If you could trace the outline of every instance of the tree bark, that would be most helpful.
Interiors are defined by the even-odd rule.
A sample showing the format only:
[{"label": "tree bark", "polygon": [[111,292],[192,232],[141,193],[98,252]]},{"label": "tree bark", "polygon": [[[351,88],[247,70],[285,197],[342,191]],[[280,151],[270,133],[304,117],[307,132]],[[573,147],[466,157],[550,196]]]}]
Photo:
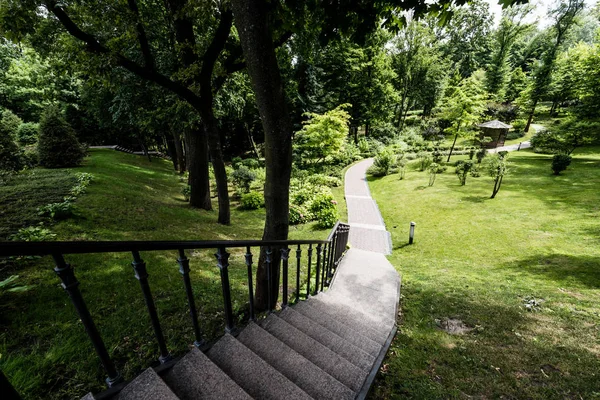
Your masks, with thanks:
[{"label": "tree bark", "polygon": [[209,110],[205,110],[203,114],[203,124],[208,137],[210,154],[217,188],[217,192],[219,207],[218,223],[226,225],[230,225],[230,204],[228,188],[228,180],[224,162],[219,131],[216,122],[212,113],[212,106]]},{"label": "tree bark", "polygon": [[168,153],[171,158],[173,165],[175,171],[178,171],[178,162],[177,153],[175,148],[174,139],[172,135],[170,136],[172,137],[167,137],[167,135],[163,135],[165,140]]},{"label": "tree bark", "polygon": [[176,156],[176,165],[177,165],[176,169],[181,175],[186,171],[186,167],[185,158],[183,152],[183,148],[182,141],[179,135],[172,129],[173,142]]},{"label": "tree bark", "polygon": [[[265,135],[266,182],[264,191],[266,214],[263,240],[287,240],[289,228],[289,187],[292,163],[292,125],[272,39],[269,29],[268,5],[265,0],[248,1],[244,0],[233,0],[232,4],[237,28],[245,57]],[[273,268],[272,285],[269,289],[264,259],[265,252],[262,248],[258,267],[255,302],[257,310],[273,307],[277,300],[279,289],[279,268]],[[273,267],[279,266],[280,254],[277,249],[273,249]],[[272,303],[268,305],[268,290],[271,290]]]},{"label": "tree bark", "polygon": [[538,100],[535,100],[533,104],[532,108],[530,112],[526,126],[524,129],[524,132],[528,133],[534,116],[535,111],[537,106]]},{"label": "tree bark", "polygon": [[188,152],[187,157],[189,173],[189,178],[188,182],[190,186],[190,206],[207,210],[212,210],[210,191],[208,160],[208,146],[207,135],[198,129],[191,129],[185,131],[185,139],[188,145]]},{"label": "tree bark", "polygon": [[452,154],[454,148],[458,137],[458,127],[457,129],[457,134],[456,132],[455,137],[452,145],[450,149],[448,157],[447,162],[450,162],[450,158]]}]

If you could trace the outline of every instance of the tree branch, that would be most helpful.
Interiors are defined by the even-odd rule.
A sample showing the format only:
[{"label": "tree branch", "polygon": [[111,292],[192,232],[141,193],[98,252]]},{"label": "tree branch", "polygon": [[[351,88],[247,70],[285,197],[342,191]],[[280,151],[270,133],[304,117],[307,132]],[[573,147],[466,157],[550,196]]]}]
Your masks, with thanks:
[{"label": "tree branch", "polygon": [[226,10],[221,13],[220,21],[214,36],[203,57],[202,68],[200,74],[201,96],[212,100],[212,77],[215,65],[219,56],[225,47],[228,38],[233,24],[233,15],[231,10]]},{"label": "tree branch", "polygon": [[131,60],[119,53],[112,52],[98,41],[94,36],[81,30],[63,9],[57,5],[55,1],[47,1],[46,6],[50,12],[56,16],[69,34],[85,43],[89,52],[100,55],[112,55],[115,59],[117,64],[138,76],[149,81],[151,81],[178,95],[195,107],[198,107],[200,103],[200,97],[186,87],[181,85],[156,71],[142,66]]},{"label": "tree branch", "polygon": [[136,20],[136,25],[137,35],[140,46],[145,62],[146,68],[153,69],[155,64],[151,52],[149,44],[145,30],[140,17],[139,10],[137,4],[135,0],[128,0],[128,4],[130,9],[134,15]]}]

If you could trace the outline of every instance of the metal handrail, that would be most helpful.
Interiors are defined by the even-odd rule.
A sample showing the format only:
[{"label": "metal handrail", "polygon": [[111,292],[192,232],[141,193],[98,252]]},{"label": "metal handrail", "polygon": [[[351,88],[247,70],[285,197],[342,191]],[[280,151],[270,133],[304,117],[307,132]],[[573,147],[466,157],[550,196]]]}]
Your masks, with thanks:
[{"label": "metal handrail", "polygon": [[[166,366],[172,359],[165,340],[152,294],[146,264],[139,253],[143,251],[178,251],[178,263],[188,301],[189,311],[194,332],[194,345],[202,349],[205,344],[201,334],[190,274],[190,260],[186,257],[185,250],[198,249],[216,249],[216,265],[220,271],[226,332],[232,333],[236,331],[232,309],[231,290],[229,275],[229,257],[228,248],[242,248],[246,251],[244,255],[248,278],[248,296],[250,307],[250,319],[255,320],[253,285],[253,260],[252,247],[260,247],[265,253],[264,261],[268,280],[268,288],[273,289],[272,279],[281,268],[283,288],[282,307],[288,306],[288,269],[295,267],[289,262],[295,246],[296,272],[295,302],[299,300],[302,289],[300,283],[302,244],[307,246],[306,298],[317,293],[329,285],[335,269],[343,257],[348,240],[350,225],[337,221],[326,240],[235,240],[197,241],[112,241],[58,242],[0,242],[0,257],[21,256],[37,256],[52,255],[56,266],[53,270],[61,280],[63,288],[69,296],[107,375],[106,382],[109,388],[117,389],[123,380],[112,360],[79,289],[80,282],[76,278],[74,268],[65,261],[64,255],[73,254],[104,253],[131,253],[134,275],[139,283],[159,349],[159,361]],[[268,311],[272,311],[274,306],[269,289]],[[313,274],[310,269],[314,266],[315,285],[311,289],[311,281]]]}]

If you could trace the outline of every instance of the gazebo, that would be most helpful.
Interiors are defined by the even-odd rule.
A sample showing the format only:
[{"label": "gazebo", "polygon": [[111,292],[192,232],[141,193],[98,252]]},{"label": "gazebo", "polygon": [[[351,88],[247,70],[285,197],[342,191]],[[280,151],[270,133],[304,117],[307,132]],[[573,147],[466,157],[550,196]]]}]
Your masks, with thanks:
[{"label": "gazebo", "polygon": [[484,145],[489,148],[494,148],[498,147],[503,146],[509,129],[513,127],[498,120],[493,120],[479,125],[477,126],[482,129],[480,136],[482,140],[485,136],[492,138],[492,141]]}]

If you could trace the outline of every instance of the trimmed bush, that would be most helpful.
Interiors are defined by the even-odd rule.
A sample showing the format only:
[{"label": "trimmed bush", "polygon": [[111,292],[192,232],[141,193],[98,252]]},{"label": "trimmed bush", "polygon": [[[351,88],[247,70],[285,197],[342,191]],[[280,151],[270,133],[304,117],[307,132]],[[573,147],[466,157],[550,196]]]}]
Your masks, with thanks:
[{"label": "trimmed bush", "polygon": [[290,207],[289,220],[290,225],[295,225],[302,224],[306,223],[309,219],[308,216],[308,212],[302,207],[293,205]]},{"label": "trimmed bush", "polygon": [[567,168],[570,164],[572,160],[572,157],[568,155],[564,154],[557,154],[553,156],[551,168],[552,168],[554,175],[558,175],[563,171],[567,169]]},{"label": "trimmed bush", "polygon": [[9,134],[13,141],[17,138],[18,127],[24,122],[20,118],[10,111],[11,110],[5,109],[7,110],[2,111],[0,119],[0,124],[5,132]]},{"label": "trimmed bush", "polygon": [[308,182],[313,185],[320,186],[334,187],[338,187],[342,185],[342,182],[339,178],[322,174],[311,175],[308,179]]},{"label": "trimmed bush", "polygon": [[40,165],[50,168],[74,167],[81,164],[85,155],[85,152],[79,143],[71,126],[65,121],[56,107],[51,107],[46,110],[42,116],[39,129],[38,152],[38,157]]},{"label": "trimmed bush", "polygon": [[28,144],[34,144],[37,140],[38,136],[39,124],[33,123],[23,123],[18,127],[17,134],[17,141],[21,144],[27,145]]},{"label": "trimmed bush", "polygon": [[4,115],[8,112],[5,111],[1,120],[0,121],[0,171],[20,171],[23,167],[22,152],[14,141],[14,136],[16,133],[16,129],[11,122],[11,118],[5,118]]},{"label": "trimmed bush", "polygon": [[255,210],[261,208],[264,204],[264,198],[262,194],[258,192],[250,192],[242,195],[241,200],[240,207],[245,210]]},{"label": "trimmed bush", "polygon": [[338,218],[337,207],[337,203],[332,195],[327,193],[321,193],[314,198],[310,205],[310,210],[317,222],[317,226],[320,228],[330,228],[334,226]]},{"label": "trimmed bush", "polygon": [[250,187],[253,181],[255,181],[257,177],[255,173],[244,165],[240,165],[232,174],[232,179],[234,184],[244,192],[242,193],[250,193]]}]

